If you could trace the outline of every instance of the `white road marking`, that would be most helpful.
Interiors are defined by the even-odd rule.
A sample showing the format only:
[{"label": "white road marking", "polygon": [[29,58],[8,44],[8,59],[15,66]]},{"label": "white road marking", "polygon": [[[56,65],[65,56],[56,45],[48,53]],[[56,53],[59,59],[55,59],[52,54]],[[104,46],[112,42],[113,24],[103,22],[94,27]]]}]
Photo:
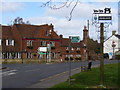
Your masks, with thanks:
[{"label": "white road marking", "polygon": [[10,73],[7,75],[12,75],[17,73]]},{"label": "white road marking", "polygon": [[16,74],[16,71],[18,70],[8,70],[10,71],[2,72],[1,71],[0,75],[2,75],[2,77],[10,75]]}]

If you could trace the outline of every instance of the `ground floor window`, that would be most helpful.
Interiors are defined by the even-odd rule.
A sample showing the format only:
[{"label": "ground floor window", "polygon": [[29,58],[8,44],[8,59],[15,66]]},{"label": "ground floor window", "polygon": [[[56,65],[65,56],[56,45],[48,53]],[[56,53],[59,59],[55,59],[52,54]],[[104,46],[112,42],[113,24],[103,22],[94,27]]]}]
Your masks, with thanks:
[{"label": "ground floor window", "polygon": [[29,51],[27,54],[26,52],[26,56],[28,59],[32,58],[32,55]]},{"label": "ground floor window", "polygon": [[56,54],[54,53],[52,53],[51,56],[54,60],[56,58]]},{"label": "ground floor window", "polygon": [[76,55],[76,57],[81,57],[81,55]]},{"label": "ground floor window", "polygon": [[21,53],[19,52],[3,52],[2,54],[2,58],[5,59],[16,59],[16,58],[20,59],[21,57]]}]

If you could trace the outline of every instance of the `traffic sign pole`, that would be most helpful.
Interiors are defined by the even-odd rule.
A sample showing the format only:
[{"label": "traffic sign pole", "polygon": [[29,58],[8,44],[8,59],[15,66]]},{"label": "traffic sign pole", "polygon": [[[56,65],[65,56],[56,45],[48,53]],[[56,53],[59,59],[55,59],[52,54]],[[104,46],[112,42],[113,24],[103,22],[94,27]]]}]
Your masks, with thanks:
[{"label": "traffic sign pole", "polygon": [[70,58],[71,48],[71,36],[69,36],[69,86],[71,83],[71,78],[70,80],[71,74],[71,62]]}]

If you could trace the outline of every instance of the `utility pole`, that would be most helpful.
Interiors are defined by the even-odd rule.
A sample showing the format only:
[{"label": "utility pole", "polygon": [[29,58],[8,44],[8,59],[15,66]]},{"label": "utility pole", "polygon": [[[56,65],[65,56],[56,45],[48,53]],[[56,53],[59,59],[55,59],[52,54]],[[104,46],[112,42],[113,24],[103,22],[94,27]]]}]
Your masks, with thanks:
[{"label": "utility pole", "polygon": [[[112,25],[112,19],[111,8],[106,8],[103,10],[99,9],[95,9],[92,11],[94,11],[92,19],[92,23],[96,26],[95,27],[99,28],[100,27],[100,86],[102,86],[103,88],[104,82],[104,62],[103,53],[104,45],[103,47],[104,39],[104,28],[106,24],[108,28],[111,23]],[[101,12],[102,11],[104,12]],[[99,25],[100,23],[100,26]]]},{"label": "utility pole", "polygon": [[103,53],[103,49],[104,45],[103,47],[104,39],[104,23],[100,23],[100,52],[101,50],[100,55],[100,84],[103,85],[104,85],[104,62]]}]

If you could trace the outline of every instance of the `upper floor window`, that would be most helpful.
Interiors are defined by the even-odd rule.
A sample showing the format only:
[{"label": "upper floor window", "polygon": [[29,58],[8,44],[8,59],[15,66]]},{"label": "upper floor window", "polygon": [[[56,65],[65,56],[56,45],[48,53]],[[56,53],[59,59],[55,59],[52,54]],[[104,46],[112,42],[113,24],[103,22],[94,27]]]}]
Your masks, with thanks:
[{"label": "upper floor window", "polygon": [[32,40],[27,40],[27,46],[32,46]]},{"label": "upper floor window", "polygon": [[80,50],[80,48],[77,48],[77,50]]},{"label": "upper floor window", "polygon": [[14,40],[8,39],[10,40],[6,40],[6,46],[14,46]]},{"label": "upper floor window", "polygon": [[69,50],[68,46],[67,48],[66,46],[66,50]]},{"label": "upper floor window", "polygon": [[55,46],[55,42],[50,42],[51,47],[52,46]]},{"label": "upper floor window", "polygon": [[49,31],[45,31],[45,36],[49,36]]},{"label": "upper floor window", "polygon": [[42,46],[46,46],[46,41],[41,41],[40,44]]}]

